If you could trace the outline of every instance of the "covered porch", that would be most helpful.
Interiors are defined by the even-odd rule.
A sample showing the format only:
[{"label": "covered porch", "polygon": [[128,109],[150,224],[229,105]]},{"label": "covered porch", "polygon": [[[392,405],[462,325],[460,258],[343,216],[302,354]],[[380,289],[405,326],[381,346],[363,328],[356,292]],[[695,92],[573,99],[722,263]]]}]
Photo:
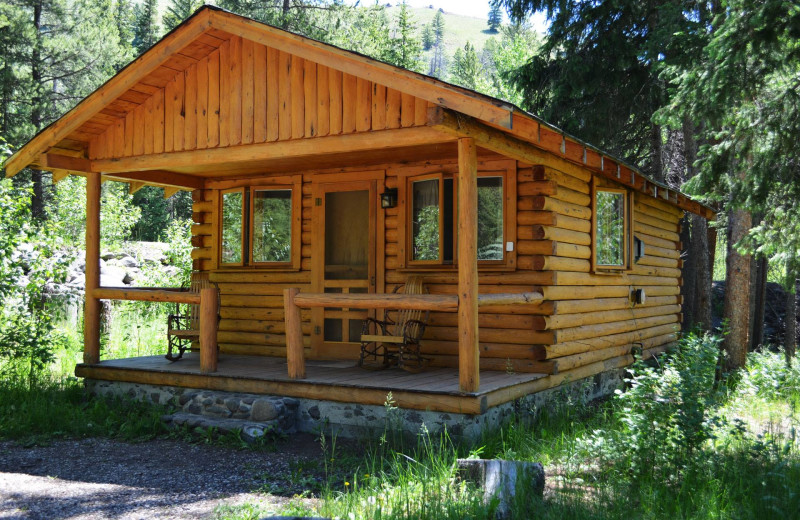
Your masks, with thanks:
[{"label": "covered porch", "polygon": [[549,387],[548,376],[535,373],[512,373],[500,371],[481,371],[481,390],[467,393],[460,391],[458,370],[451,368],[433,368],[420,373],[412,373],[399,369],[372,371],[357,367],[353,361],[334,361],[310,360],[305,363],[305,379],[289,378],[287,362],[284,358],[227,354],[220,357],[216,372],[204,373],[201,369],[200,354],[188,353],[180,361],[172,363],[160,356],[149,356],[79,364],[76,369],[76,375],[89,379],[156,385],[163,385],[241,393],[264,394],[381,406],[386,404],[389,392],[395,405],[405,409],[426,410],[449,413],[481,414],[493,407]]}]

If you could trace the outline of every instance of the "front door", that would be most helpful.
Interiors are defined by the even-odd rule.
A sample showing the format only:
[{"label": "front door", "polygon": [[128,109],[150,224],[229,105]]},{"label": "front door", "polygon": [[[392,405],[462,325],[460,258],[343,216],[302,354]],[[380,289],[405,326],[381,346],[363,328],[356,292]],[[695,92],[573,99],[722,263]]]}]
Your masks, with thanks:
[{"label": "front door", "polygon": [[[317,188],[314,203],[315,219],[314,278],[315,292],[346,294],[375,292],[375,242],[376,190],[374,181],[355,181],[343,183],[320,183]],[[313,345],[318,358],[349,359],[358,357],[362,321],[368,315],[366,310],[342,308],[327,308],[314,310]]]}]

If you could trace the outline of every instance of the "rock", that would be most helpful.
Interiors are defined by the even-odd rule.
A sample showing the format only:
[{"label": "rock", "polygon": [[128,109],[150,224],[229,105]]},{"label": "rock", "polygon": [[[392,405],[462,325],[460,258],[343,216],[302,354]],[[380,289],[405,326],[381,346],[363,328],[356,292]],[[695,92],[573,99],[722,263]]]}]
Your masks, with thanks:
[{"label": "rock", "polygon": [[515,499],[517,492],[523,498],[533,495],[543,496],[545,477],[542,463],[488,459],[457,459],[458,477],[465,481],[472,482],[484,490],[483,501],[488,504],[494,499],[498,500],[498,506],[496,512],[496,518],[508,518],[515,503]]},{"label": "rock", "polygon": [[280,414],[277,406],[270,399],[261,399],[257,399],[253,402],[251,410],[251,420],[260,422],[273,420]]},{"label": "rock", "polygon": [[131,285],[133,283],[134,279],[129,272],[126,272],[124,277],[123,279],[123,283],[127,285]]},{"label": "rock", "polygon": [[139,266],[138,262],[132,256],[127,255],[122,257],[122,258],[118,260],[118,265],[127,268],[134,268]]},{"label": "rock", "polygon": [[114,266],[107,265],[100,268],[100,286],[105,287],[116,287],[124,285],[124,280],[126,276],[126,272],[123,268]]}]

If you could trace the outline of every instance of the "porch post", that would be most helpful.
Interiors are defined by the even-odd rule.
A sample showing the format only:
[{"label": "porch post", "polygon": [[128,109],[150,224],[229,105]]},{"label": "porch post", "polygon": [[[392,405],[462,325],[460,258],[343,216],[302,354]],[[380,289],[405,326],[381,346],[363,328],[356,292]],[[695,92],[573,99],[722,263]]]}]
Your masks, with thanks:
[{"label": "porch post", "polygon": [[459,383],[462,392],[476,392],[479,388],[478,288],[477,253],[477,206],[478,202],[477,183],[477,153],[474,138],[460,138],[458,144],[458,299]]},{"label": "porch post", "polygon": [[89,364],[99,363],[100,337],[100,300],[94,297],[94,290],[99,287],[100,277],[100,203],[101,177],[100,173],[91,172],[86,174],[86,229],[85,240],[86,244],[84,330],[84,363]]},{"label": "porch post", "polygon": [[217,329],[218,327],[218,291],[215,287],[201,289],[200,294],[199,324],[200,330],[199,343],[200,341],[200,370],[204,373],[217,372],[218,356]]}]

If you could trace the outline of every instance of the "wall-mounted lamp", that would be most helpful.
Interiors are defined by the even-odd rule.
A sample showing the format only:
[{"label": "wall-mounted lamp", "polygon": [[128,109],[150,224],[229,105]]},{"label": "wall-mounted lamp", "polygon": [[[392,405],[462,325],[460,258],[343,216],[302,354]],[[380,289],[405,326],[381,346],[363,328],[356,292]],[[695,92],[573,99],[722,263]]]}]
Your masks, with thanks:
[{"label": "wall-mounted lamp", "polygon": [[387,189],[382,193],[380,195],[381,203],[381,207],[385,209],[388,208],[393,208],[397,206],[398,193],[397,189],[391,188],[393,189]]}]

